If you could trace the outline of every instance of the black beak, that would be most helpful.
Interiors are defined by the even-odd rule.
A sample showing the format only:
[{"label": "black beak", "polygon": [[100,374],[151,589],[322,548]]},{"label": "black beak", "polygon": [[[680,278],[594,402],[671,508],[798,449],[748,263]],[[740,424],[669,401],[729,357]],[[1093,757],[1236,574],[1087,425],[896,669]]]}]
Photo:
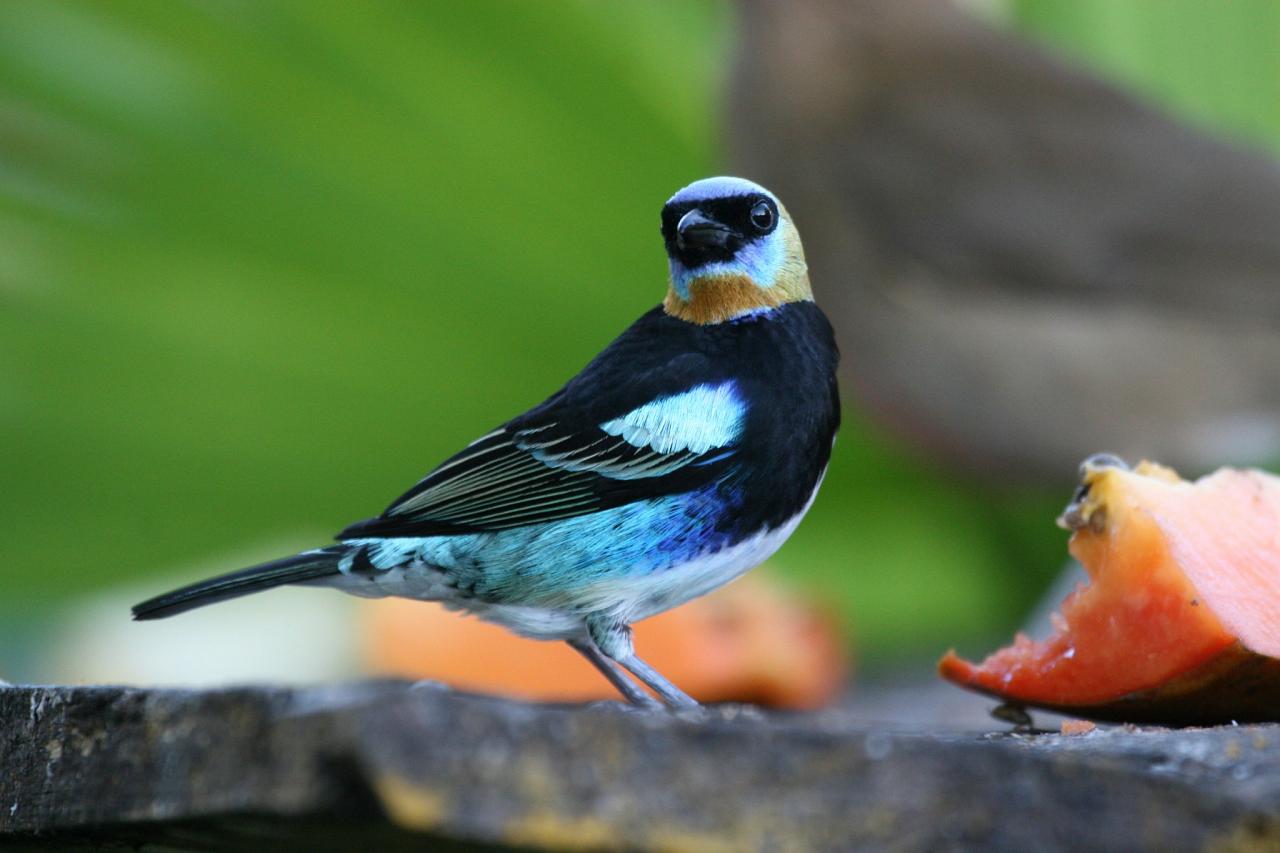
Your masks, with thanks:
[{"label": "black beak", "polygon": [[739,235],[731,228],[705,215],[698,209],[692,209],[682,217],[677,226],[677,241],[679,248],[683,250],[697,247],[706,248],[712,247],[728,248],[733,241],[739,239]]}]

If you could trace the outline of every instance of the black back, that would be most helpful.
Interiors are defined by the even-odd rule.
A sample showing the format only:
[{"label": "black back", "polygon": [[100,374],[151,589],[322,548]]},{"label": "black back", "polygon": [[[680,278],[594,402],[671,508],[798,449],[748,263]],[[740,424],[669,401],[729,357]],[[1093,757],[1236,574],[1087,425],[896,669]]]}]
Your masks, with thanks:
[{"label": "black back", "polygon": [[[690,491],[714,483],[723,493],[727,510],[717,524],[725,533],[779,526],[805,505],[828,461],[840,414],[835,372],[838,354],[830,325],[814,302],[793,302],[762,313],[718,324],[698,325],[666,315],[660,307],[647,312],[550,398],[443,463],[376,518],[347,527],[339,538],[445,535],[506,528],[594,512],[642,499]],[[671,470],[661,476],[621,479],[590,470],[557,470],[543,465],[529,454],[533,440],[557,440],[556,451],[601,446],[600,425],[661,397],[679,394],[701,384],[717,384],[731,379],[748,406],[743,433],[730,454],[708,454],[708,458],[669,459]],[[645,463],[651,452],[623,446],[609,461],[620,465]],[[474,476],[480,465],[503,473],[488,478],[478,491],[457,488],[463,477]]]}]

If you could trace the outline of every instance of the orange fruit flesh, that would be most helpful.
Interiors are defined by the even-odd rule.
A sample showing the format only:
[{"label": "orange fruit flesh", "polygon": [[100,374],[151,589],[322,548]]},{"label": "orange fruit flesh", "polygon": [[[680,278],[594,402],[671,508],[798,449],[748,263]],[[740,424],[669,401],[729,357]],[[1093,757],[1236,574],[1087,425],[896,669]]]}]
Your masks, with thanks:
[{"label": "orange fruit flesh", "polygon": [[976,666],[950,652],[940,663],[940,673],[949,680],[1017,703],[1066,709],[1083,708],[1105,709],[1109,703],[1142,704],[1144,718],[1165,718],[1159,703],[1190,699],[1211,703],[1230,718],[1231,700],[1221,694],[1233,684],[1244,690],[1241,674],[1247,669],[1253,691],[1259,676],[1270,680],[1278,669],[1250,662],[1255,656],[1280,659],[1280,479],[1258,472],[1225,469],[1191,484],[1166,469],[1145,462],[1132,472],[1118,468],[1095,469],[1085,476],[1089,491],[1081,509],[1084,522],[1071,537],[1070,551],[1084,566],[1091,580],[1064,600],[1053,635],[1039,643],[1023,635]]},{"label": "orange fruit flesh", "polygon": [[[789,708],[815,708],[829,703],[843,686],[848,668],[844,642],[831,617],[792,597],[762,576],[752,575],[687,604],[635,625],[636,653],[680,687],[702,702],[737,701]],[[542,642],[518,637],[503,628],[443,609],[440,605],[397,599],[362,602],[365,667],[373,673],[439,680],[463,690],[498,693],[530,700],[576,702],[620,698],[616,690],[586,661],[563,642]]]}]

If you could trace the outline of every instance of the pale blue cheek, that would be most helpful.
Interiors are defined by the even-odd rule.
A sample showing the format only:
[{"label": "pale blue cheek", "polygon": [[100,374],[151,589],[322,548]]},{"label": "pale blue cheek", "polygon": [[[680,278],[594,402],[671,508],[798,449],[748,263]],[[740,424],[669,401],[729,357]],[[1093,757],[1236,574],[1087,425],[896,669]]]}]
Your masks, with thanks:
[{"label": "pale blue cheek", "polygon": [[774,286],[785,259],[785,248],[779,231],[775,231],[763,240],[749,243],[739,249],[732,260],[711,263],[692,268],[686,267],[674,258],[669,259],[671,281],[678,295],[683,299],[689,300],[691,283],[698,278],[721,275],[744,275],[763,288]]}]

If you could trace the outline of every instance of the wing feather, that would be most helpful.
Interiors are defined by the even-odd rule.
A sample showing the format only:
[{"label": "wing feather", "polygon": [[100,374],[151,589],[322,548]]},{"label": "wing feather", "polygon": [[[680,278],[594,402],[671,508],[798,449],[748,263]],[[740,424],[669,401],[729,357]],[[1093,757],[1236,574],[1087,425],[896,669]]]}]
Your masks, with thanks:
[{"label": "wing feather", "polygon": [[535,420],[525,416],[479,438],[431,472],[377,518],[348,527],[338,538],[433,535],[503,529],[586,514],[640,499],[694,488],[720,477],[732,462],[746,409],[729,386],[699,386],[655,399],[625,411],[584,419],[579,411],[567,413],[578,417],[558,417],[554,407]]}]

